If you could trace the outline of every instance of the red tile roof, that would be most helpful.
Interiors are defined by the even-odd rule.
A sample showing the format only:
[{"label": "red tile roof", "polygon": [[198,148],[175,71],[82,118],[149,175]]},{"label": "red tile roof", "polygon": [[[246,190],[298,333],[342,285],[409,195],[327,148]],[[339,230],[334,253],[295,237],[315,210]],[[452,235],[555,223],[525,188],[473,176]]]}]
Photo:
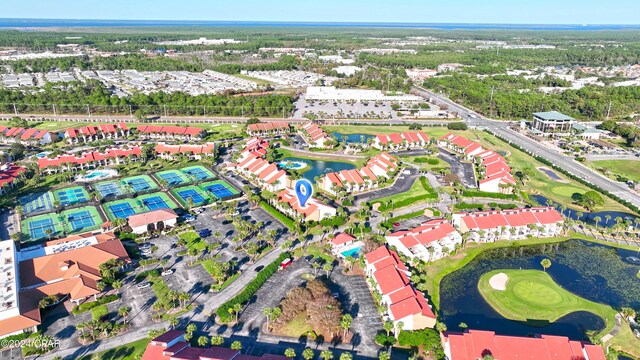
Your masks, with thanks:
[{"label": "red tile roof", "polygon": [[195,136],[200,134],[204,132],[203,128],[192,127],[170,126],[160,126],[148,125],[144,125],[137,128],[138,132],[143,133],[160,133],[166,135],[184,135]]},{"label": "red tile roof", "polygon": [[138,156],[142,155],[142,151],[140,147],[134,147],[126,149],[122,148],[108,149],[103,153],[95,152],[84,153],[80,156],[77,156],[68,154],[60,155],[55,158],[40,158],[37,160],[39,168],[43,169],[50,166],[60,166],[68,164],[81,164],[90,163],[95,161],[99,161],[111,158],[134,156]]},{"label": "red tile roof", "polygon": [[522,337],[495,335],[495,332],[487,331],[471,330],[466,333],[445,333],[444,335],[451,352],[451,360],[477,360],[486,355],[490,355],[499,360],[573,360],[577,359],[594,360],[605,360],[604,352],[601,347],[588,344],[577,341],[572,341],[565,337],[542,335],[538,337]]},{"label": "red tile roof", "polygon": [[332,239],[331,239],[330,243],[337,246],[337,245],[341,245],[355,240],[356,238],[346,233],[340,233]]},{"label": "red tile roof", "polygon": [[248,130],[252,132],[267,132],[277,130],[289,130],[289,123],[282,121],[273,121],[271,122],[262,122],[248,125]]},{"label": "red tile roof", "polygon": [[128,222],[129,226],[133,228],[141,226],[145,226],[152,223],[156,223],[160,221],[165,221],[173,219],[177,219],[178,215],[171,209],[159,209],[150,211],[132,215],[128,217]]},{"label": "red tile roof", "polygon": [[494,229],[503,226],[519,227],[534,224],[539,224],[543,225],[557,223],[563,221],[562,217],[558,211],[551,207],[540,207],[538,208],[524,208],[504,210],[484,211],[480,211],[468,213],[462,213],[461,219],[469,229],[482,230]]},{"label": "red tile roof", "polygon": [[26,168],[18,166],[14,164],[7,164],[0,167],[0,187],[10,184],[17,180],[18,176],[22,173],[26,172]]}]

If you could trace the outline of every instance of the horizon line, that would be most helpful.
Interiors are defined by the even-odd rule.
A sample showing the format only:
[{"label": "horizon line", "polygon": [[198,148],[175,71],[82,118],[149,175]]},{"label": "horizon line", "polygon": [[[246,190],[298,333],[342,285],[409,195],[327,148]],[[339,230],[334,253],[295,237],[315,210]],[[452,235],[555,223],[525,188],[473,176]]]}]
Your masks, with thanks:
[{"label": "horizon line", "polygon": [[491,22],[416,22],[394,21],[352,21],[300,20],[212,20],[190,19],[107,19],[85,18],[46,18],[0,17],[0,21],[5,20],[31,20],[72,21],[111,21],[134,22],[190,22],[213,23],[261,23],[284,24],[356,24],[369,25],[373,24],[390,25],[394,24],[403,25],[511,25],[516,26],[533,25],[548,26],[552,25],[559,26],[635,26],[640,27],[640,23],[636,24],[595,23],[525,23]]}]

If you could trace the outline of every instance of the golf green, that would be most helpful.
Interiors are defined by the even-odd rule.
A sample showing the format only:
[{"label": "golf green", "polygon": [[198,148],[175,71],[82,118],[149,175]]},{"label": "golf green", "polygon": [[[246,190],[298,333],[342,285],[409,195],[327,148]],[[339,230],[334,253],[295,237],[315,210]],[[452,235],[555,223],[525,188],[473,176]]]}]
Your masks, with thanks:
[{"label": "golf green", "polygon": [[[615,311],[610,306],[593,302],[580,297],[566,290],[557,284],[547,273],[536,270],[522,270],[506,269],[491,271],[481,276],[478,285],[478,289],[485,300],[499,313],[506,318],[517,321],[542,320],[553,322],[566,315],[578,311],[587,311],[599,316],[607,321],[614,321]],[[496,279],[506,276],[506,284]],[[491,280],[493,276],[503,273],[496,277],[493,282]],[[503,285],[504,290],[499,290],[500,286],[495,285]]]}]

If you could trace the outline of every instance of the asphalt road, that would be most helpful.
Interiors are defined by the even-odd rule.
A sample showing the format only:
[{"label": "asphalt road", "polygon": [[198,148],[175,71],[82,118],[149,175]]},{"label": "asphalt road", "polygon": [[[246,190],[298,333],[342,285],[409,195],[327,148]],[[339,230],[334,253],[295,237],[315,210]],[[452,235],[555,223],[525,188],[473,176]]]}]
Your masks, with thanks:
[{"label": "asphalt road", "polygon": [[447,105],[449,109],[458,113],[461,117],[467,121],[470,127],[485,129],[511,143],[516,144],[529,153],[544,158],[553,164],[560,166],[573,175],[629,201],[634,205],[640,207],[640,196],[632,192],[627,185],[608,178],[596,172],[577,162],[572,158],[540,145],[540,143],[521,134],[509,128],[509,123],[502,121],[498,121],[489,119],[475,112],[456,103],[445,97],[422,88],[414,87],[414,93],[421,96],[429,98],[438,105]]}]

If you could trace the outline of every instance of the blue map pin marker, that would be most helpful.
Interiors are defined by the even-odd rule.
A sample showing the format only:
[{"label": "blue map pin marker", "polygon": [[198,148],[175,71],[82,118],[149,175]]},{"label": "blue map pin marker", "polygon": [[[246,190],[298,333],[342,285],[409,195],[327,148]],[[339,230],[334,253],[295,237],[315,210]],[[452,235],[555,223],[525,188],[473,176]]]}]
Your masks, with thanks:
[{"label": "blue map pin marker", "polygon": [[305,207],[307,202],[311,197],[313,193],[313,189],[312,185],[308,180],[304,179],[299,179],[295,184],[295,190],[298,201],[301,207]]}]

